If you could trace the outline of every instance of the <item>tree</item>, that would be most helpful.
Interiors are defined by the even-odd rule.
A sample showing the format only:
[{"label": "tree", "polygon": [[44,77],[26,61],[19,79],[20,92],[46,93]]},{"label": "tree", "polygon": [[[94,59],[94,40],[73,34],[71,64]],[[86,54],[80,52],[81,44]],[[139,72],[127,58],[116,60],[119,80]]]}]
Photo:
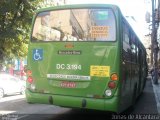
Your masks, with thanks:
[{"label": "tree", "polygon": [[35,11],[38,6],[38,5],[42,0],[0,0],[0,63],[4,62],[4,60],[13,59],[11,58],[18,57],[22,57],[26,56],[27,52],[27,46],[29,39],[30,28],[33,14],[34,14],[34,9]]}]

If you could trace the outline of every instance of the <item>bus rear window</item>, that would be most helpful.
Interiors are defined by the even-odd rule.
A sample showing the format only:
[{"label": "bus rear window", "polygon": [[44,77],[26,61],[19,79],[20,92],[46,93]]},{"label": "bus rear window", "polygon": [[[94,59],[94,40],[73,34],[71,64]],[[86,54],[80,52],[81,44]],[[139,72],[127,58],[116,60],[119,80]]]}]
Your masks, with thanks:
[{"label": "bus rear window", "polygon": [[110,9],[66,9],[68,10],[48,11],[39,13],[36,18],[33,29],[32,38],[33,41],[115,41],[116,37],[116,32],[115,17],[112,10]]}]

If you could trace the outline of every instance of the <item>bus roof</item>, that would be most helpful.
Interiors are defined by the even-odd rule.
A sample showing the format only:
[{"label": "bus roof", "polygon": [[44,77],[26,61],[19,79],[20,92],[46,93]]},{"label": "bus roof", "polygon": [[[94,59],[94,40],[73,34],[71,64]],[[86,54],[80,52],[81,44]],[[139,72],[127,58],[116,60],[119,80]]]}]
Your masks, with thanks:
[{"label": "bus roof", "polygon": [[61,9],[59,10],[64,9],[69,9],[84,8],[94,8],[92,7],[97,8],[103,8],[104,6],[104,8],[108,7],[116,9],[120,9],[119,8],[117,5],[111,4],[74,4],[70,5],[63,5],[50,7],[38,9],[36,12],[37,13],[44,11],[52,10],[56,10]]}]

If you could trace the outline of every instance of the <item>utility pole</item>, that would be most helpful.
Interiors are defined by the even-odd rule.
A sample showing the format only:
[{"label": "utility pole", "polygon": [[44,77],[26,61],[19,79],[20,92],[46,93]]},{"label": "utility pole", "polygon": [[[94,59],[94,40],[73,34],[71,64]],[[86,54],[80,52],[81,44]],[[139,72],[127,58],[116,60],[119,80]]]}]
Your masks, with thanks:
[{"label": "utility pole", "polygon": [[154,60],[154,64],[153,62],[154,69],[154,73],[153,82],[154,84],[158,84],[158,59],[157,61],[158,57],[158,53],[159,49],[157,39],[157,31],[159,23],[160,22],[156,21],[156,16],[158,12],[157,8],[156,10],[155,7],[155,0],[152,0],[152,27],[151,42],[152,45],[151,46],[151,51],[154,57],[153,56]]}]

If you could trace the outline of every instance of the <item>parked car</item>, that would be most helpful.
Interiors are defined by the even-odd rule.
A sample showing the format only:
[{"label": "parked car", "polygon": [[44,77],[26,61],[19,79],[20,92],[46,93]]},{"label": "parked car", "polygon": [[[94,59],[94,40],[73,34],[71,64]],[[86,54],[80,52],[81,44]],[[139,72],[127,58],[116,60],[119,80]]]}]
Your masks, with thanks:
[{"label": "parked car", "polygon": [[4,97],[4,95],[14,94],[19,93],[24,94],[25,92],[26,84],[25,86],[25,81],[11,75],[7,74],[0,74],[0,98]]}]

